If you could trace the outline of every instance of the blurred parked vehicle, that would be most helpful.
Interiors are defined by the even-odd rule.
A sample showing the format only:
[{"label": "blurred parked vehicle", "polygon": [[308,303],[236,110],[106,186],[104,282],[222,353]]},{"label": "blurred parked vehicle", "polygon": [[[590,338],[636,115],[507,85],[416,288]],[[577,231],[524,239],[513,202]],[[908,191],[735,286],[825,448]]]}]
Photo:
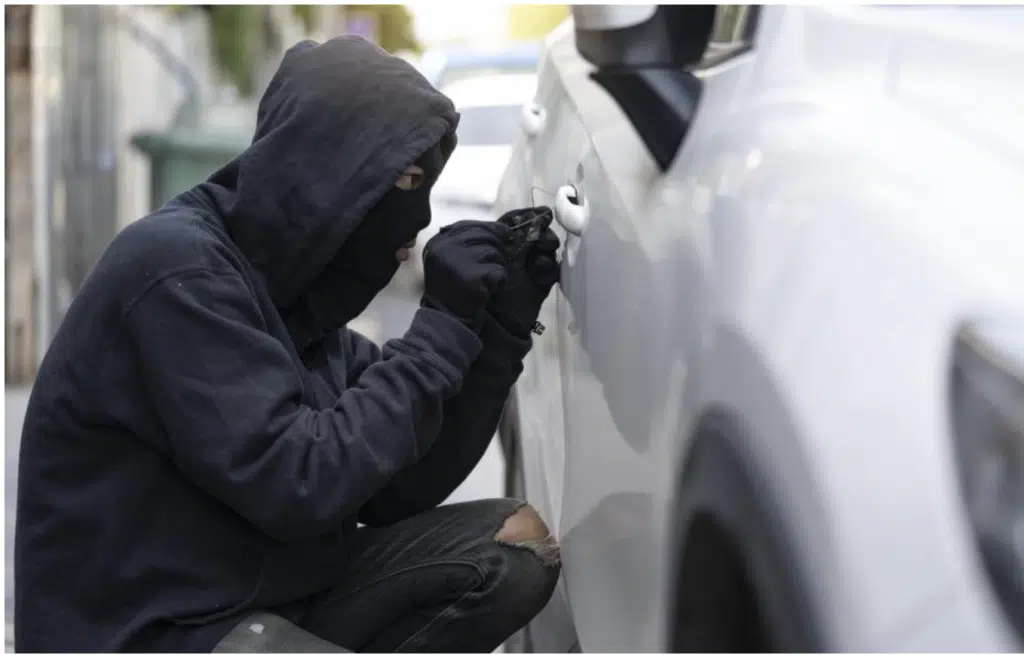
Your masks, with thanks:
[{"label": "blurred parked vehicle", "polygon": [[564,576],[550,606],[508,647],[553,652],[766,652],[1020,651],[1024,616],[1024,322],[1024,222],[1020,216],[1024,161],[1023,10],[1009,7],[820,6],[578,6],[547,43],[528,135],[516,144],[494,212],[531,204],[535,185],[553,191],[557,230],[563,239],[561,283],[541,311],[543,325],[501,422],[501,436],[509,463],[508,493],[530,500],[560,539]]},{"label": "blurred parked vehicle", "polygon": [[440,89],[460,79],[508,73],[531,73],[536,72],[540,59],[541,47],[540,43],[527,42],[501,45],[493,48],[486,48],[466,46],[427,50],[419,61],[419,69],[436,88]]},{"label": "blurred parked vehicle", "polygon": [[460,121],[457,130],[458,144],[452,156],[431,192],[432,216],[430,225],[418,235],[410,261],[416,283],[423,282],[422,248],[444,226],[462,220],[494,220],[493,207],[499,183],[512,151],[512,146],[520,134],[524,107],[533,98],[537,81],[536,72],[492,74],[459,79],[442,86],[440,90],[451,98],[460,113]]}]

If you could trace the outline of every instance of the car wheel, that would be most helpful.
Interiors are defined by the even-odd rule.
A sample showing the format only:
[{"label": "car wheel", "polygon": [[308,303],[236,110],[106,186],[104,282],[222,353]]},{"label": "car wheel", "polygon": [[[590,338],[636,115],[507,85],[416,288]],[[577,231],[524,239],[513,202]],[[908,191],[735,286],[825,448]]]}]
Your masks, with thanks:
[{"label": "car wheel", "polygon": [[[525,499],[526,495],[525,482],[525,477],[522,466],[522,457],[517,430],[514,423],[515,409],[514,396],[510,396],[499,424],[499,437],[505,457],[505,496],[511,498]],[[526,653],[535,652],[528,625],[513,635],[505,642],[503,650],[508,653]]]},{"label": "car wheel", "polygon": [[703,422],[688,455],[677,497],[678,507],[676,532],[679,555],[673,577],[676,586],[670,652],[827,652],[801,575],[798,563],[772,508],[771,496],[743,457],[729,431],[737,428],[729,420],[714,418]]}]

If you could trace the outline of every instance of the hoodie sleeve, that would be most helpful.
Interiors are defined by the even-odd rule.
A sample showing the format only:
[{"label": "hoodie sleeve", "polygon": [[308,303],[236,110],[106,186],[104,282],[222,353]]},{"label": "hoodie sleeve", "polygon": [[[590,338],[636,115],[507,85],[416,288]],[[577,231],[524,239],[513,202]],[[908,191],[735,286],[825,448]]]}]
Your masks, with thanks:
[{"label": "hoodie sleeve", "polygon": [[511,388],[523,370],[522,360],[531,348],[532,340],[514,337],[488,316],[481,333],[483,349],[471,368],[460,393],[446,402],[443,409],[443,421],[437,439],[420,461],[398,474],[359,511],[359,520],[368,526],[387,525],[434,507],[441,503],[467,478],[484,454],[494,435]]},{"label": "hoodie sleeve", "polygon": [[165,428],[173,461],[187,477],[275,539],[286,541],[306,539],[335,530],[398,472],[423,455],[439,430],[444,402],[456,394],[481,346],[479,338],[456,321],[432,310],[420,309],[404,338],[387,342],[378,361],[368,366],[355,386],[342,393],[333,408],[319,412],[302,403],[302,381],[298,366],[283,344],[267,333],[262,315],[243,279],[236,273],[193,269],[160,280],[129,308],[124,318],[150,398]]},{"label": "hoodie sleeve", "polygon": [[381,352],[377,344],[365,336],[353,330],[343,328],[345,348],[345,371],[346,387],[355,386],[367,368],[381,359]]}]

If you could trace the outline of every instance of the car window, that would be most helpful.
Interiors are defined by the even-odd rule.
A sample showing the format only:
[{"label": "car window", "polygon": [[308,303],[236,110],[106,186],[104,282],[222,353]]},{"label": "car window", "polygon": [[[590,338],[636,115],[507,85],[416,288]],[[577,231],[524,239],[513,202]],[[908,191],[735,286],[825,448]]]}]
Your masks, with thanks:
[{"label": "car window", "polygon": [[458,146],[485,146],[512,145],[518,137],[520,129],[520,117],[522,105],[483,105],[458,109],[461,115],[457,130]]},{"label": "car window", "polygon": [[756,5],[717,5],[716,13],[711,40],[701,65],[712,65],[722,60],[747,49],[752,44],[754,23],[756,16]]}]

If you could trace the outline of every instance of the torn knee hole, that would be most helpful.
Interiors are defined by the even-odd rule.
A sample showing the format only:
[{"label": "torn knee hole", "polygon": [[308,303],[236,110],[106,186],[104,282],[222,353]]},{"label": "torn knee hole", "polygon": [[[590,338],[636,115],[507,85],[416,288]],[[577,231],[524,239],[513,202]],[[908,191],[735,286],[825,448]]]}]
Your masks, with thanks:
[{"label": "torn knee hole", "polygon": [[495,540],[506,545],[530,550],[546,564],[557,565],[560,560],[560,555],[557,541],[536,511],[528,505],[524,505],[505,521],[502,527],[495,535]]},{"label": "torn knee hole", "polygon": [[507,518],[502,527],[495,536],[496,541],[518,543],[544,540],[551,535],[549,530],[535,510],[530,505],[525,505]]}]

